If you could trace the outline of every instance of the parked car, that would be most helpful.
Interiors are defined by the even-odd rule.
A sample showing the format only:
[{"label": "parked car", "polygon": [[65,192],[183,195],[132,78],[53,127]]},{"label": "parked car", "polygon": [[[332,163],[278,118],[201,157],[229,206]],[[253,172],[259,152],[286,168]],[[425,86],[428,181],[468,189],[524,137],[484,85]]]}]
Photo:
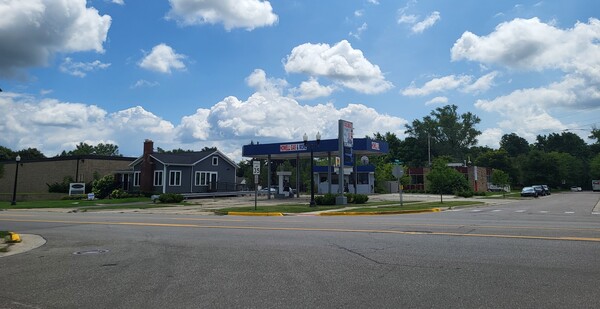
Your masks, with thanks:
[{"label": "parked car", "polygon": [[538,192],[532,187],[524,187],[521,192],[520,195],[523,197],[533,197],[537,198],[538,196]]},{"label": "parked car", "polygon": [[540,185],[532,185],[533,189],[537,192],[538,196],[545,196],[546,194],[542,186]]},{"label": "parked car", "polygon": [[571,186],[570,190],[574,192],[578,192],[582,191],[582,188],[578,186]]},{"label": "parked car", "polygon": [[541,185],[544,190],[546,196],[547,195],[551,195],[550,189],[549,186],[545,185]]}]

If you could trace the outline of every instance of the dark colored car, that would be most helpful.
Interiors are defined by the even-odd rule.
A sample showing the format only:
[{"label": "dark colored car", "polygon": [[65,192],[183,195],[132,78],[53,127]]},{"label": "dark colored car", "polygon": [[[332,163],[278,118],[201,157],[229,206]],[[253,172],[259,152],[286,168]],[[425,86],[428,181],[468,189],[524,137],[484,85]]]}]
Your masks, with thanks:
[{"label": "dark colored car", "polygon": [[551,195],[550,189],[549,186],[545,185],[541,185],[544,190],[546,195]]},{"label": "dark colored car", "polygon": [[540,185],[532,185],[533,189],[537,192],[538,196],[545,196],[546,194],[542,186]]},{"label": "dark colored car", "polygon": [[521,196],[524,197],[538,197],[538,192],[532,187],[524,187],[521,192]]}]

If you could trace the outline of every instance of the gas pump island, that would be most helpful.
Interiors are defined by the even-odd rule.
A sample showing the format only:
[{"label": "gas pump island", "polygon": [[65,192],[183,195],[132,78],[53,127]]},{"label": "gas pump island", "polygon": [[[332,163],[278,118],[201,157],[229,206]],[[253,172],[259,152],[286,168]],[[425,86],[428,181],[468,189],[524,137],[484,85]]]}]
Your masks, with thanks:
[{"label": "gas pump island", "polygon": [[[388,153],[388,145],[386,141],[373,140],[369,138],[353,138],[353,123],[343,120],[338,120],[338,138],[321,140],[318,132],[316,140],[309,141],[305,135],[304,141],[295,141],[279,143],[243,145],[242,156],[252,158],[256,160],[266,160],[268,171],[272,171],[271,166],[273,160],[294,160],[298,163],[301,158],[327,158],[328,166],[313,166],[311,173],[311,183],[316,184],[317,194],[332,193],[338,193],[336,204],[346,204],[344,193],[374,194],[375,167],[369,164],[367,156],[384,155]],[[294,194],[292,188],[286,187],[292,171],[278,171],[278,182],[275,197],[283,197]],[[299,196],[300,171],[300,165],[296,163],[296,195]],[[267,191],[270,192],[272,174],[267,179]],[[335,158],[335,164],[331,160]]]}]

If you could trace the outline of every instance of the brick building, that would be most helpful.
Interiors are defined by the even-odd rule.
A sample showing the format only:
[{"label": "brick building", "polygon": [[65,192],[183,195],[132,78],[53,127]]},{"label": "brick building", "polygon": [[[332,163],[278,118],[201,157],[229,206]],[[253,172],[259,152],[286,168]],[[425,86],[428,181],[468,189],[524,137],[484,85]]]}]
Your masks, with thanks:
[{"label": "brick building", "polygon": [[[101,177],[110,174],[114,174],[115,171],[129,169],[128,165],[136,159],[132,157],[100,156],[96,155],[83,155],[79,156],[58,157],[32,160],[20,160],[17,181],[17,198],[25,194],[41,194],[48,193],[48,184],[61,183],[66,177],[70,177],[76,182],[87,183],[94,180],[94,175]],[[0,179],[0,199],[5,200],[9,200],[12,196],[15,173],[16,163],[13,159],[12,161],[0,161],[4,171],[3,175]]]}]

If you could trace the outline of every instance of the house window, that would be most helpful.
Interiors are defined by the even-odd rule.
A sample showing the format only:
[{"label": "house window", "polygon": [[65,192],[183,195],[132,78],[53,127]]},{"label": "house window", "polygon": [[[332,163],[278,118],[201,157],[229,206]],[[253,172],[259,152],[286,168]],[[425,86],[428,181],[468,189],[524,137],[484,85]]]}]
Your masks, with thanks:
[{"label": "house window", "polygon": [[139,187],[140,185],[140,173],[141,172],[137,171],[135,173],[134,171],[133,178],[133,186],[135,187]]},{"label": "house window", "polygon": [[163,171],[161,170],[156,170],[158,171],[154,171],[154,186],[162,186],[163,184]]},{"label": "house window", "polygon": [[169,185],[172,186],[181,186],[181,171],[170,171],[169,178]]},{"label": "house window", "polygon": [[213,166],[217,166],[218,164],[218,158],[217,156],[213,156],[212,159],[212,164]]},{"label": "house window", "polygon": [[205,186],[209,185],[211,181],[216,181],[217,177],[217,172],[201,172],[199,171],[195,173],[195,186]]}]

